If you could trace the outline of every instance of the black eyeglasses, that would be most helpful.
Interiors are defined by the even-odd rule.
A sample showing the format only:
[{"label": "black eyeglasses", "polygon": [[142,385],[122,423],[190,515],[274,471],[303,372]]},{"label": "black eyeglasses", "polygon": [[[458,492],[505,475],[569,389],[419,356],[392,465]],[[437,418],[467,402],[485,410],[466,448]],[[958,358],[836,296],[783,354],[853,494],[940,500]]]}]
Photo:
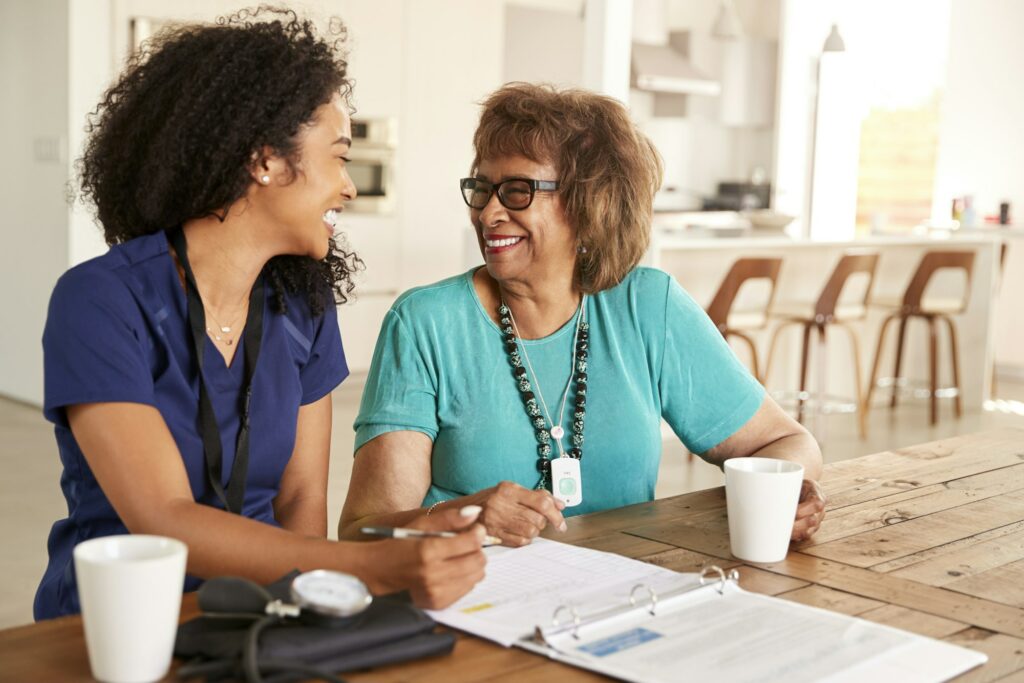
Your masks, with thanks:
[{"label": "black eyeglasses", "polygon": [[459,183],[465,203],[472,209],[481,210],[487,205],[493,194],[497,193],[499,201],[505,208],[516,211],[528,208],[532,203],[535,193],[539,191],[556,191],[559,185],[558,181],[537,180],[525,178],[510,178],[495,184],[476,178],[462,178]]}]

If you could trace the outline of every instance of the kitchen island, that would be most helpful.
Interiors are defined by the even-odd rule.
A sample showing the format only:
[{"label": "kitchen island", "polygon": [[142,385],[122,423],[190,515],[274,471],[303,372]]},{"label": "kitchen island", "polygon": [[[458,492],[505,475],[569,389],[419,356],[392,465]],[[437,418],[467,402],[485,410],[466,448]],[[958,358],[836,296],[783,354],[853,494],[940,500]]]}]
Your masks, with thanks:
[{"label": "kitchen island", "polygon": [[[845,241],[795,240],[777,233],[754,231],[740,237],[705,237],[712,231],[672,230],[656,227],[645,263],[671,273],[701,306],[707,306],[732,263],[742,257],[781,257],[783,261],[775,297],[775,302],[814,302],[842,254],[849,252],[877,252],[880,256],[871,297],[901,297],[923,253],[934,250],[972,250],[976,254],[967,310],[956,319],[960,350],[961,392],[965,411],[979,410],[989,391],[996,328],[995,307],[1003,230],[934,233],[929,235],[874,236]],[[854,397],[856,393],[853,383],[852,357],[847,336],[839,331],[829,336],[825,363],[812,352],[809,387],[817,387],[815,375],[824,370],[828,395]],[[776,359],[765,381],[769,391],[787,393],[797,389],[800,338],[799,327],[791,327],[780,336]],[[927,381],[927,328],[919,319],[908,323],[903,374],[913,381]],[[885,310],[872,307],[866,322],[853,323],[860,339],[861,383],[866,383]],[[939,272],[926,292],[926,296],[959,297],[964,290],[962,271]],[[951,385],[947,335],[939,333],[939,387]],[[739,309],[755,305],[766,293],[751,282],[740,293],[735,305]],[[891,375],[896,334],[890,329],[879,373],[883,378]],[[756,337],[763,366],[774,324]],[[866,284],[852,279],[840,300],[856,300]],[[946,400],[940,403],[940,419],[947,419],[953,411]],[[888,391],[878,391],[874,398],[879,402],[888,397]],[[746,362],[747,349],[736,347],[738,356]]]}]

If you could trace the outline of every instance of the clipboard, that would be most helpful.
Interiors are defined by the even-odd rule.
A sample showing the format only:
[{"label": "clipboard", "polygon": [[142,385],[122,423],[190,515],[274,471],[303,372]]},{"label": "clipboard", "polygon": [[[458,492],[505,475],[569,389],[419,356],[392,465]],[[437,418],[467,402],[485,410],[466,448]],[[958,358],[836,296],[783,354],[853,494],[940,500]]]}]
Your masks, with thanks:
[{"label": "clipboard", "polygon": [[[635,683],[663,683],[712,679],[719,683],[737,683],[782,680],[791,683],[803,681],[935,683],[952,678],[988,661],[983,653],[847,615],[747,591],[738,586],[739,573],[710,565],[701,572],[698,585],[659,594],[643,582],[634,586],[627,604],[587,614],[570,604],[556,606],[549,624],[538,624],[532,635],[517,642],[516,646],[571,665]],[[738,629],[746,621],[750,629]]]}]

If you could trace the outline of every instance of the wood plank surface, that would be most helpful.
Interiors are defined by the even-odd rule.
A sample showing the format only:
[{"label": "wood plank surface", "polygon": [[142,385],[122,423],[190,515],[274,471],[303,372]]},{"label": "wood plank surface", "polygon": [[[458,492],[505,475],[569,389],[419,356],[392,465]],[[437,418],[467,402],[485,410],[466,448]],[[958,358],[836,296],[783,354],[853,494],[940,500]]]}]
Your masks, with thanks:
[{"label": "wood plank surface", "polygon": [[956,582],[962,578],[969,577],[1024,559],[1024,521],[1000,528],[1008,531],[993,538],[968,545],[950,549],[946,552],[933,554],[930,557],[891,572],[894,575],[935,586],[943,586]]},{"label": "wood plank surface", "polygon": [[912,519],[1009,492],[1024,490],[1024,464],[984,472],[960,479],[910,490],[842,507],[831,506],[821,528],[814,538],[815,545],[908,521]]},{"label": "wood plank surface", "polygon": [[1007,428],[949,438],[906,448],[888,451],[831,464],[826,467],[822,482],[833,507],[837,508],[898,493],[903,491],[946,482],[1018,464],[1024,462],[1024,429]]},{"label": "wood plank surface", "polygon": [[766,570],[809,581],[813,583],[949,619],[963,622],[1015,637],[1024,638],[1024,609],[939,588],[865,569],[791,552],[783,562],[760,566]]},{"label": "wood plank surface", "polygon": [[807,554],[859,567],[869,567],[894,559],[970,537],[982,532],[1016,523],[1024,518],[1024,489],[965,504],[833,541],[813,544],[803,550]]}]

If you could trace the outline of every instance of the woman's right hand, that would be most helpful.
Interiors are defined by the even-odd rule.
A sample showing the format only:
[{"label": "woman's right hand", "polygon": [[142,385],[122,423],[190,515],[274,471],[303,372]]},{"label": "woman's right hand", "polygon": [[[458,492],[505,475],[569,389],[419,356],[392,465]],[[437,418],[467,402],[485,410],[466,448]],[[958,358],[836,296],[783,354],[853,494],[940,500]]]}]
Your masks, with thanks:
[{"label": "woman's right hand", "polygon": [[482,549],[485,535],[484,528],[476,522],[481,509],[469,506],[441,511],[429,516],[423,515],[407,526],[426,531],[457,531],[455,538],[394,539],[361,544],[368,554],[363,574],[371,592],[379,595],[408,589],[415,605],[427,609],[441,609],[450,605],[467,593],[484,577],[486,559]]},{"label": "woman's right hand", "polygon": [[561,512],[564,508],[564,503],[555,499],[547,490],[529,490],[511,481],[502,481],[497,485],[461,499],[462,502],[478,505],[483,509],[480,519],[489,534],[502,539],[504,546],[521,546],[529,544],[548,524],[561,531],[565,531],[567,527]]}]

